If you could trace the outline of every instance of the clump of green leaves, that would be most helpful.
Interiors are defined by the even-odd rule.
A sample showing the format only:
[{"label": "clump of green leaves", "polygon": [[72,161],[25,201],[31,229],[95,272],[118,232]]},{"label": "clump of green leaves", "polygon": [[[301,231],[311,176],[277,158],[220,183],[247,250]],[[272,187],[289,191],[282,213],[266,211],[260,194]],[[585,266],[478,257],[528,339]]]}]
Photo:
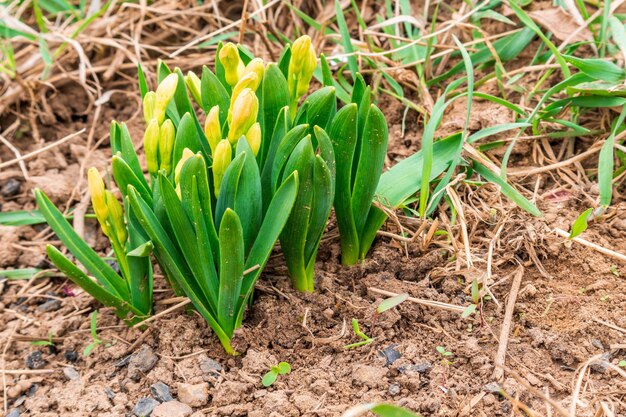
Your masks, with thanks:
[{"label": "clump of green leaves", "polygon": [[449,358],[453,356],[452,352],[447,350],[444,346],[438,346],[437,345],[436,350],[440,355],[441,357],[441,361],[442,365],[446,366],[446,367],[452,364],[452,363]]},{"label": "clump of green leaves", "polygon": [[264,387],[268,387],[274,384],[277,379],[279,375],[285,375],[291,373],[291,365],[286,362],[280,362],[277,366],[272,366],[270,370],[263,376],[262,380],[262,384]]}]

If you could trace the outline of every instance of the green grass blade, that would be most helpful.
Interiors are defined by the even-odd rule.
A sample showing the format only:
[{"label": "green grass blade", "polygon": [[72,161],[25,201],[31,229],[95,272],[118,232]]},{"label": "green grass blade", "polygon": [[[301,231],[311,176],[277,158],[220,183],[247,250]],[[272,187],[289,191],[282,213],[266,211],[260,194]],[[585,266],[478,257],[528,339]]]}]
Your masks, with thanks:
[{"label": "green grass blade", "polygon": [[354,54],[354,50],[351,39],[350,32],[345,19],[344,13],[339,0],[335,0],[335,8],[337,23],[340,32],[342,43],[345,53],[350,55],[347,58],[348,62],[348,66],[352,75],[353,80],[356,79],[356,75],[358,72],[358,64],[356,56]]},{"label": "green grass blade", "polygon": [[237,305],[240,298],[244,268],[244,239],[242,226],[238,216],[233,210],[227,209],[224,215],[219,229],[220,251],[223,255],[221,258],[219,274],[220,275],[219,286],[219,295],[217,307],[217,313],[218,321],[227,334],[231,337],[236,324],[237,312]]}]

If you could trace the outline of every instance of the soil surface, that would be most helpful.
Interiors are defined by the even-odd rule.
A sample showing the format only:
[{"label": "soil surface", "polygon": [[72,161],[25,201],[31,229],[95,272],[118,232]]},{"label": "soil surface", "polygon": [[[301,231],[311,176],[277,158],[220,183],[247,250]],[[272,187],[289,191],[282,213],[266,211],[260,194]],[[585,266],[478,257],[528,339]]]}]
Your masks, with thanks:
[{"label": "soil surface", "polygon": [[[472,263],[468,265],[458,224],[451,230],[454,240],[440,235],[427,245],[380,236],[364,264],[350,268],[341,266],[337,232],[333,221],[321,245],[316,268],[316,293],[302,294],[291,290],[279,251],[272,257],[255,293],[255,301],[233,343],[241,356],[227,357],[209,327],[197,314],[181,309],[159,317],[145,330],[126,328],[108,311],[62,277],[0,281],[0,339],[6,342],[2,357],[4,396],[10,416],[129,416],[140,407],[155,408],[152,415],[235,416],[338,416],[352,405],[377,401],[394,402],[427,416],[512,416],[525,406],[542,415],[556,415],[555,408],[546,409],[546,397],[567,410],[581,370],[584,377],[578,393],[577,416],[591,416],[600,400],[617,415],[624,415],[625,381],[614,368],[626,355],[626,265],[551,232],[556,226],[566,230],[585,205],[579,195],[552,189],[550,179],[531,177],[520,183],[535,192],[544,219],[534,219],[514,207],[490,186],[459,189],[466,211]],[[100,121],[88,140],[86,134],[27,161],[30,179],[26,182],[17,166],[0,173],[2,211],[35,209],[31,188],[40,187],[59,205],[82,195],[84,167],[108,164],[108,119],[127,120],[135,141],[142,137],[136,101],[115,93],[98,114],[80,115],[81,93],[70,84],[52,97],[51,121],[38,133],[50,142]],[[59,244],[43,225],[1,228],[0,233],[0,268],[49,267],[44,255],[45,243]],[[408,301],[382,314],[375,313],[381,298],[372,288],[465,307],[471,303],[470,282],[487,274],[492,269],[487,280],[493,298],[465,320],[457,313]],[[421,134],[415,114],[410,112],[403,127],[403,109],[389,98],[381,98],[390,123],[389,165],[417,150]],[[626,254],[626,219],[621,209],[604,223],[595,225],[581,237],[604,247]],[[473,114],[471,130],[506,121],[506,117],[486,104],[479,104]],[[506,310],[514,296],[504,374],[495,364]],[[290,362],[292,370],[266,389],[260,382],[263,375],[280,361]],[[461,101],[446,115],[441,132],[459,130],[466,107]],[[34,142],[28,127],[20,125],[15,144],[24,154],[47,144]],[[108,249],[93,220],[87,220],[83,228],[87,241],[104,254]],[[360,340],[351,327],[353,318],[373,341],[364,346],[345,348]],[[90,333],[90,314],[97,309],[98,341],[88,357],[84,348],[95,342]],[[521,145],[512,159],[521,165],[529,165],[528,147]],[[162,278],[157,280],[157,301],[172,297]],[[581,187],[580,194],[596,196],[597,189]],[[6,148],[0,148],[3,161],[14,157]],[[384,230],[399,233],[391,220]],[[162,406],[156,404],[171,399],[182,402]],[[510,291],[521,273],[519,291]],[[87,150],[100,139],[103,145],[97,150]],[[3,129],[14,121],[9,117],[2,120]],[[172,306],[157,302],[157,312]],[[441,347],[452,354],[443,356],[436,348]],[[32,341],[51,341],[51,346]]]}]

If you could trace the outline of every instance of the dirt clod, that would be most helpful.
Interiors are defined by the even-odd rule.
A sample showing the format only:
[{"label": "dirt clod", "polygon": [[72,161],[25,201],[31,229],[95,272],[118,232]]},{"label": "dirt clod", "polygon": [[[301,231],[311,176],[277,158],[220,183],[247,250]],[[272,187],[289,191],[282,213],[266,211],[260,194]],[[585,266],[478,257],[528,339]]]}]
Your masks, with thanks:
[{"label": "dirt clod", "polygon": [[192,407],[198,407],[202,406],[206,404],[208,400],[208,390],[209,388],[208,383],[192,384],[182,383],[177,384],[178,393],[178,397],[181,402],[186,404]]},{"label": "dirt clod", "polygon": [[71,367],[66,367],[62,369],[65,376],[68,380],[78,380],[80,379],[80,375],[76,370],[75,368]]},{"label": "dirt clod", "polygon": [[128,364],[128,376],[130,379],[137,380],[144,374],[151,370],[156,365],[158,358],[152,349],[152,348],[147,345],[142,345],[139,350],[138,350],[131,355]]},{"label": "dirt clod", "polygon": [[5,184],[0,189],[0,193],[3,197],[7,198],[15,196],[21,192],[22,184],[21,182],[13,178],[7,180]]},{"label": "dirt clod", "polygon": [[26,361],[26,365],[28,369],[32,369],[34,370],[43,368],[47,363],[47,362],[43,357],[41,351],[36,350],[32,352],[27,356]]},{"label": "dirt clod", "polygon": [[193,411],[191,407],[186,404],[176,401],[170,401],[159,404],[155,407],[152,412],[151,417],[187,417],[191,415]]}]

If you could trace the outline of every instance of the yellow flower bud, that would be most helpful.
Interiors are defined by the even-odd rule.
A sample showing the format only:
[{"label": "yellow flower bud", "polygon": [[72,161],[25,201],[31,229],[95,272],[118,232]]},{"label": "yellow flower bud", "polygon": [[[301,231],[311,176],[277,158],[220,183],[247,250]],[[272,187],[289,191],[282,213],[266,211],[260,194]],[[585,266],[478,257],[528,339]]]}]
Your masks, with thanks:
[{"label": "yellow flower bud", "polygon": [[146,93],[143,99],[143,109],[144,119],[147,124],[154,116],[154,110],[156,97],[156,93],[152,91]]},{"label": "yellow flower bud", "polygon": [[184,78],[186,85],[192,96],[198,105],[202,107],[201,88],[201,81],[198,77],[194,72],[189,71]]},{"label": "yellow flower bud", "polygon": [[219,106],[215,104],[210,110],[208,114],[205,122],[204,131],[210,146],[212,154],[216,153],[214,152],[217,145],[222,138],[220,122],[219,117]]},{"label": "yellow flower bud", "polygon": [[242,75],[245,68],[239,54],[238,48],[234,44],[229,42],[220,49],[219,56],[220,61],[224,67],[226,81],[231,87],[236,85],[239,79]]},{"label": "yellow flower bud", "polygon": [[172,156],[175,140],[175,128],[173,123],[170,119],[166,119],[160,127],[159,138],[159,145],[160,169],[164,169],[168,175],[171,172],[172,168]]},{"label": "yellow flower bud", "polygon": [[256,121],[250,128],[245,135],[248,142],[255,156],[257,156],[261,143],[261,131],[260,124]]},{"label": "yellow flower bud", "polygon": [[230,142],[225,139],[219,142],[214,153],[212,170],[213,174],[214,182],[215,196],[218,197],[221,183],[227,168],[230,163],[232,159],[232,148]]},{"label": "yellow flower bud", "polygon": [[186,161],[190,158],[194,156],[194,154],[190,149],[186,148],[185,148],[181,157],[176,166],[175,171],[174,179],[176,184],[178,184],[181,171]]},{"label": "yellow flower bud", "polygon": [[288,81],[290,93],[292,97],[298,98],[305,94],[308,90],[312,76],[317,64],[315,51],[311,43],[311,38],[305,35],[296,40],[293,44],[291,49],[292,53],[288,70]]},{"label": "yellow flower bud", "polygon": [[[125,224],[123,208],[119,202],[112,193],[111,191],[107,190],[106,195],[107,204],[110,214],[109,218],[111,226],[113,230],[112,231],[120,244],[124,245],[126,241],[128,236],[127,229]],[[107,234],[108,238],[113,238],[113,234]]]},{"label": "yellow flower bud", "polygon": [[149,173],[155,175],[158,171],[158,156],[159,140],[160,132],[159,123],[156,119],[152,119],[149,123],[144,134],[144,149],[146,156],[147,166]]},{"label": "yellow flower bud", "polygon": [[178,81],[178,76],[176,73],[172,73],[163,79],[157,88],[154,109],[154,118],[158,119],[159,124],[162,123],[165,117],[166,109],[176,90]]},{"label": "yellow flower bud", "polygon": [[95,167],[91,167],[88,171],[88,188],[91,198],[93,208],[97,218],[104,229],[106,229],[105,223],[109,215],[109,209],[106,200],[106,192],[103,180],[99,172]]},{"label": "yellow flower bud", "polygon": [[229,124],[229,131],[228,140],[234,145],[240,137],[245,134],[256,121],[258,112],[259,103],[255,93],[251,89],[246,88],[238,95],[228,116]]},{"label": "yellow flower bud", "polygon": [[258,76],[253,72],[247,74],[240,78],[239,82],[235,86],[232,91],[229,109],[228,118],[228,122],[231,123],[231,119],[232,111],[234,104],[236,100],[243,90],[247,88],[255,92],[258,87],[259,83]]},{"label": "yellow flower bud", "polygon": [[258,78],[258,83],[255,88],[250,87],[255,91],[256,91],[262,80],[264,75],[265,67],[263,60],[260,58],[255,58],[249,62],[246,66],[243,73],[242,77],[243,77],[250,73],[255,73]]}]

